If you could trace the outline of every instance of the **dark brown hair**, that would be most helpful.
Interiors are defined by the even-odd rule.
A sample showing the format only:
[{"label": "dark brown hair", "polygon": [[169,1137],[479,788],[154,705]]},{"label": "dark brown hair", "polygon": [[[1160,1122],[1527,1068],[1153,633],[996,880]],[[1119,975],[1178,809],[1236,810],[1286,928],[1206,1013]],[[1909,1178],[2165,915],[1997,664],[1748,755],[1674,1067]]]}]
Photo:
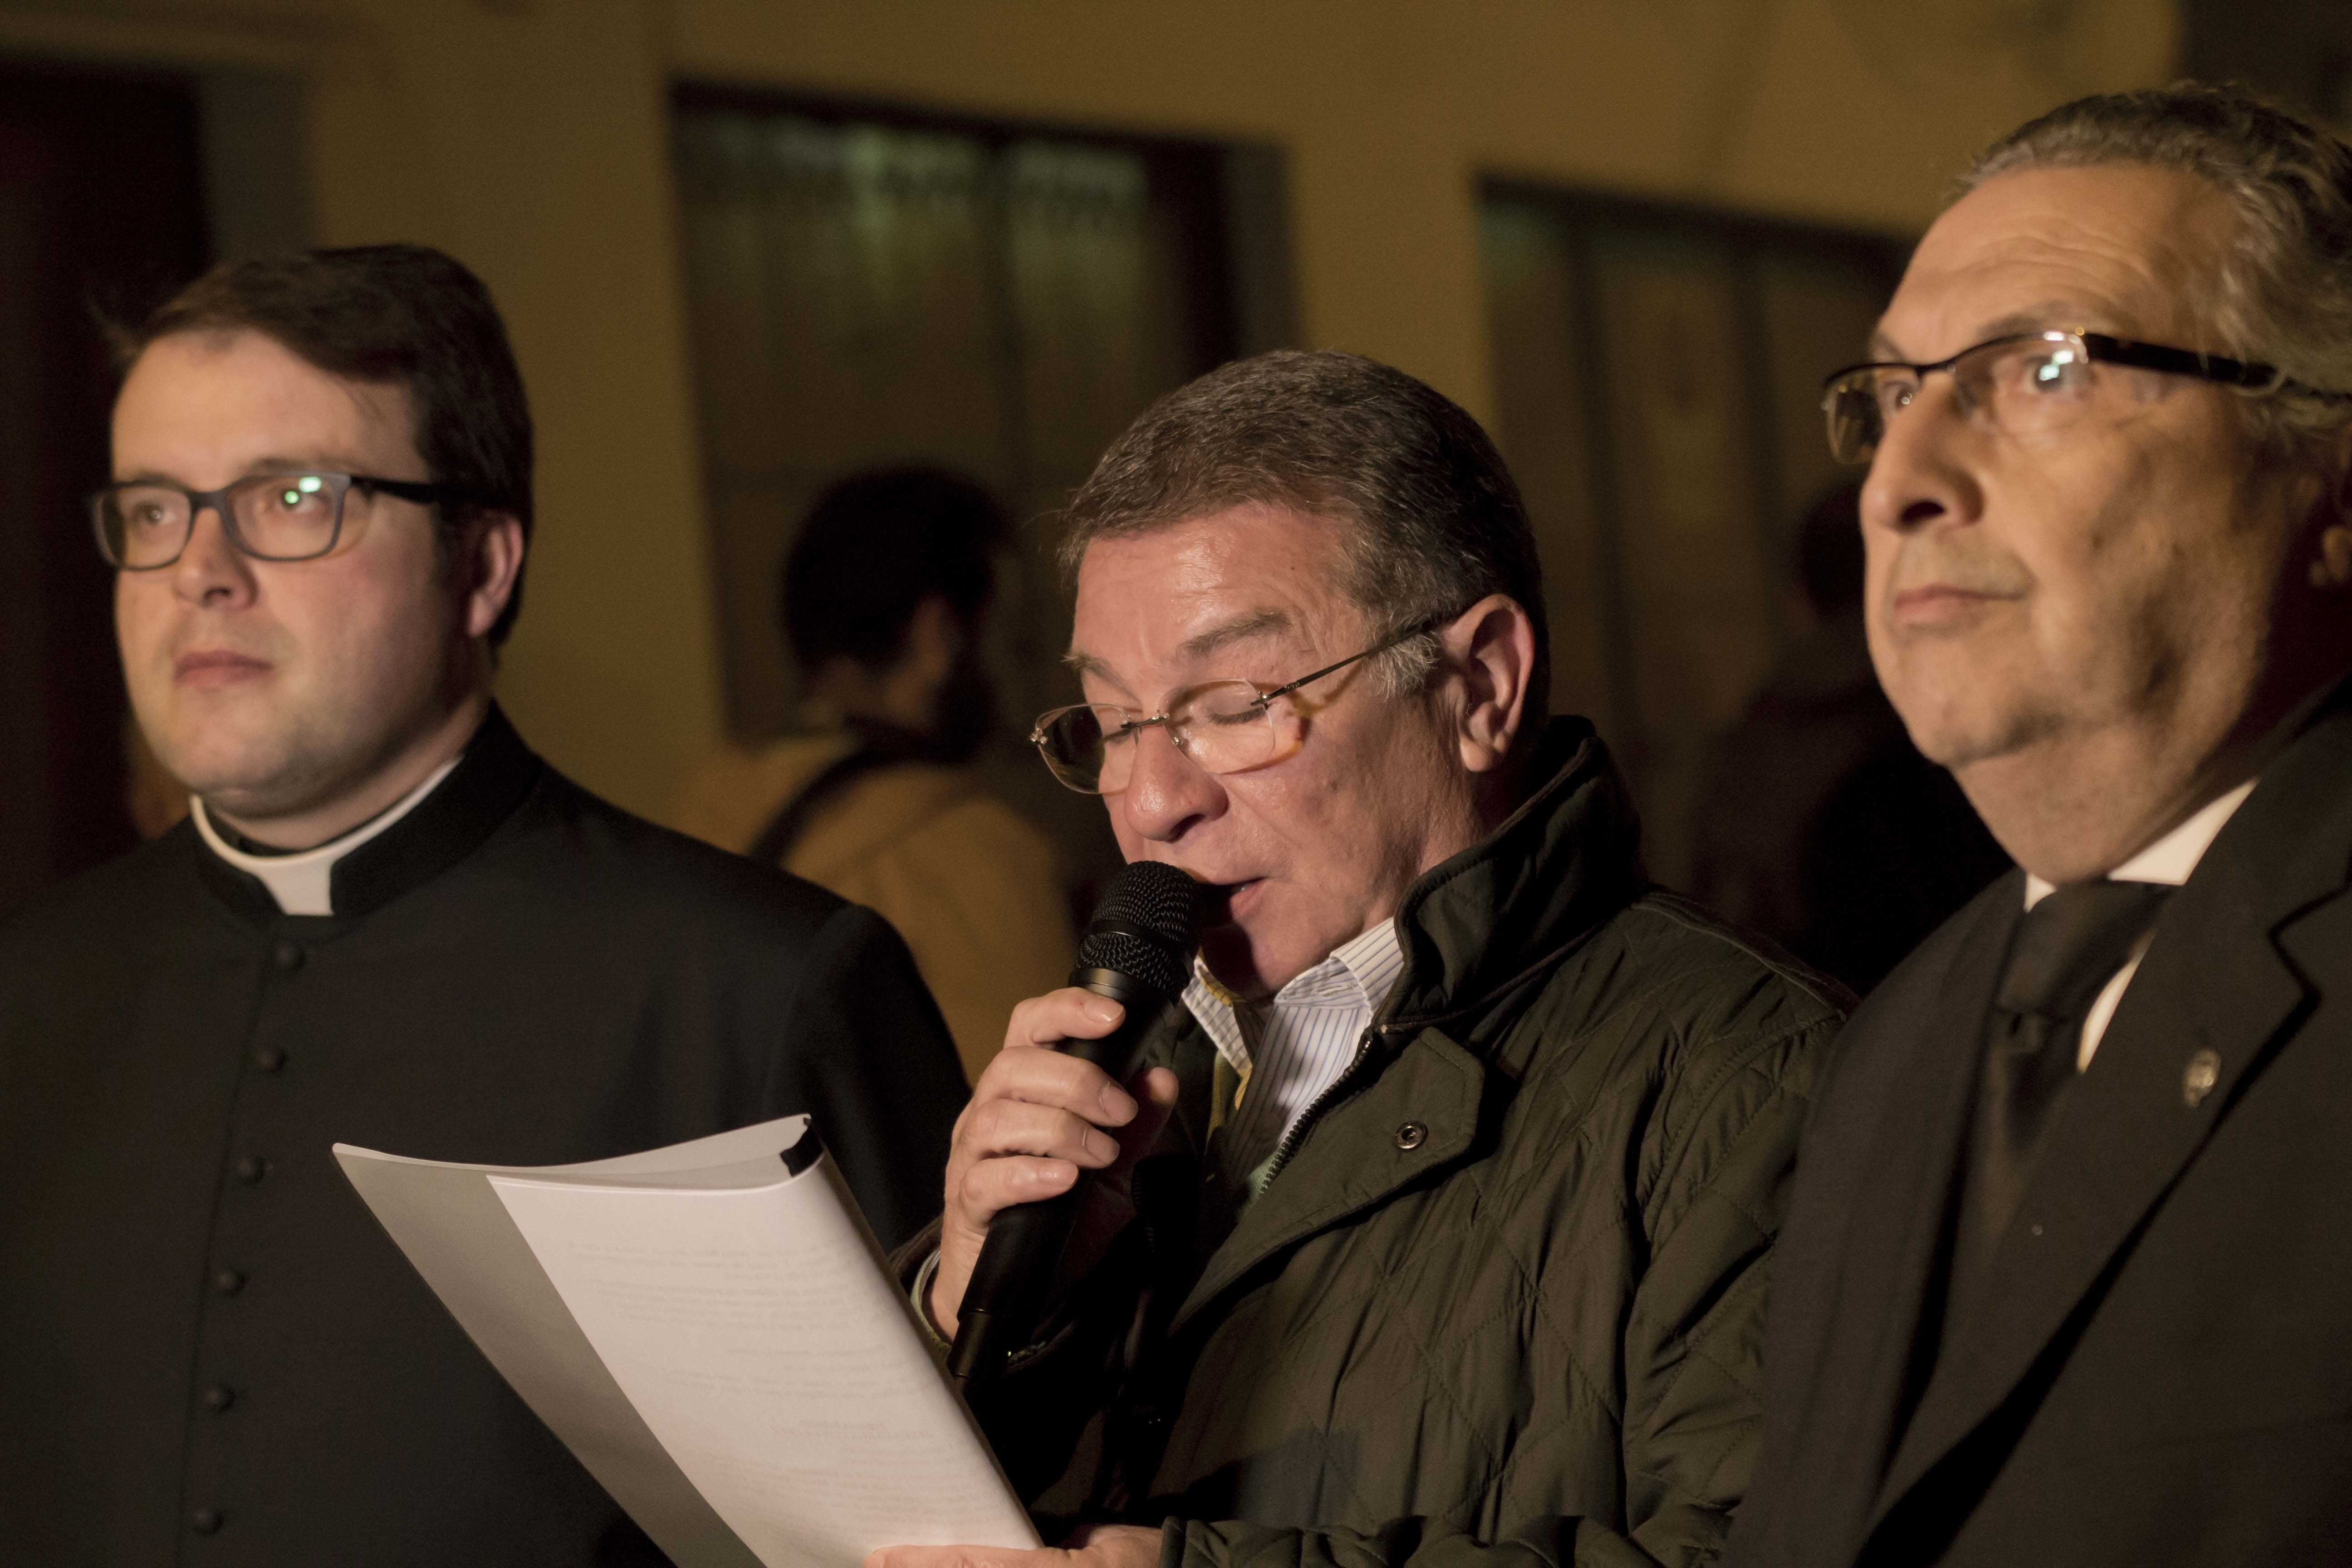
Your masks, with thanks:
[{"label": "dark brown hair", "polygon": [[[466,491],[470,500],[439,507],[444,550],[485,514],[506,513],[519,521],[527,542],[533,528],[533,430],[524,386],[504,325],[487,288],[475,274],[442,251],[416,245],[377,245],[259,257],[217,265],[135,322],[109,321],[106,333],[122,373],[157,339],[182,333],[235,331],[260,331],[325,374],[359,383],[401,386],[409,395],[416,425],[412,436],[430,481]],[[506,608],[488,634],[493,647],[504,642],[520,609],[522,584],[520,574]]]},{"label": "dark brown hair", "polygon": [[[1363,356],[1338,352],[1282,351],[1229,363],[1159,400],[1112,445],[1069,505],[1062,561],[1071,574],[1093,539],[1142,532],[1243,503],[1270,503],[1344,521],[1349,595],[1362,609],[1377,639],[1457,614],[1492,593],[1517,601],[1532,621],[1537,656],[1527,702],[1529,714],[1544,713],[1549,670],[1548,635],[1537,547],[1518,489],[1491,439],[1468,413],[1416,378]],[[1430,636],[1408,642],[1381,658],[1382,675],[1392,693],[1418,689],[1435,662],[1436,640]]]},{"label": "dark brown hair", "polygon": [[834,484],[814,503],[783,564],[779,589],[782,627],[798,664],[812,675],[835,656],[847,656],[870,669],[886,669],[904,654],[915,609],[928,597],[940,596],[967,629],[976,628],[995,586],[993,555],[1010,531],[1005,514],[985,489],[957,475],[928,467],[856,473]]}]

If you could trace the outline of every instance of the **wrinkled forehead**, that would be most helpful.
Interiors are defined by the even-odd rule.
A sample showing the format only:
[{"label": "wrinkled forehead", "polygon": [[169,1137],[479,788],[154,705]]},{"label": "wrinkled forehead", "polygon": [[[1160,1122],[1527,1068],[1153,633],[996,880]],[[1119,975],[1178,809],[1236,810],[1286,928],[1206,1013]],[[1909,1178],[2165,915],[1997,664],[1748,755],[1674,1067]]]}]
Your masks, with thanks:
[{"label": "wrinkled forehead", "polygon": [[1097,538],[1088,544],[1079,564],[1069,662],[1081,671],[1131,684],[1236,673],[1223,667],[1240,658],[1308,657],[1360,634],[1367,618],[1349,595],[1344,523],[1276,505],[1249,503],[1147,530]]},{"label": "wrinkled forehead", "polygon": [[2055,328],[2087,330],[2194,348],[2218,349],[2213,313],[2222,264],[2240,230],[2227,195],[2193,174],[2153,165],[2120,164],[2016,170],[1988,180],[1946,210],[1923,237],[1879,326],[1874,344],[1889,357],[1931,362],[2006,331]]}]

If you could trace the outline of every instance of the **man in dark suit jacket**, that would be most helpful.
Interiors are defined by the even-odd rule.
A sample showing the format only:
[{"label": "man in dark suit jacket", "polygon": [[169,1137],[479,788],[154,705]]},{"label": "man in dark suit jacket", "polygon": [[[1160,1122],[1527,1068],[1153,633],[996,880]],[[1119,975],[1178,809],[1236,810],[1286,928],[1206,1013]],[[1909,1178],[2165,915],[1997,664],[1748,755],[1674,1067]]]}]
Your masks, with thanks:
[{"label": "man in dark suit jacket", "polygon": [[530,515],[530,429],[520,378],[488,292],[457,262],[420,247],[381,247],[244,263],[215,270],[126,335],[127,376],[113,416],[114,482],[93,502],[100,545],[117,570],[116,625],[133,709],[157,756],[194,791],[190,819],[146,847],[68,884],[0,930],[0,1559],[24,1563],[583,1564],[629,1547],[626,1521],[469,1344],[344,1183],[329,1152],[337,1139],[422,1157],[541,1164],[609,1156],[808,1110],[886,1242],[927,1218],[964,1084],[944,1026],[896,935],[867,910],[635,819],[566,781],[533,754],[489,699],[494,647],[512,620]]},{"label": "man in dark suit jacket", "polygon": [[1864,496],[1873,660],[1921,750],[1949,768],[2018,864],[1893,973],[1850,1025],[1808,1127],[1778,1260],[1768,1344],[1765,1457],[1732,1542],[1742,1568],[1927,1563],[2296,1563],[2352,1559],[2352,522],[2346,508],[2352,381],[2352,151],[2245,94],[2186,87],[2070,104],[1995,145],[1915,254],[1864,365],[1832,377],[1825,405],[1841,457],[1872,463]]}]

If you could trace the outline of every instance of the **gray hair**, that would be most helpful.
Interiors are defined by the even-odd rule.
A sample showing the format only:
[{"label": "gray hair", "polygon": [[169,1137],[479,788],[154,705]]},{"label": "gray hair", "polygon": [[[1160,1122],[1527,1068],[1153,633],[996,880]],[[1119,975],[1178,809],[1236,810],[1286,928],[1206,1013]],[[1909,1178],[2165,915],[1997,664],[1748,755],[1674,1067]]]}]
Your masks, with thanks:
[{"label": "gray hair", "polygon": [[[2270,364],[2305,387],[2352,394],[2352,148],[2292,111],[2243,88],[2184,81],[2167,88],[2094,96],[2063,105],[2010,133],[1980,154],[1960,182],[1963,194],[2002,174],[2036,168],[2133,163],[2180,170],[2200,177],[2229,198],[2241,219],[2238,243],[2226,248],[2215,283],[2214,321],[2232,355]],[[2284,392],[2243,393],[2247,428],[2285,460],[2318,461],[2330,440],[2352,421],[2352,405]]]},{"label": "gray hair", "polygon": [[[1347,591],[1380,639],[1451,618],[1490,594],[1517,601],[1533,623],[1537,652],[1527,711],[1542,714],[1549,664],[1538,552],[1519,491],[1492,441],[1467,412],[1414,377],[1357,354],[1286,350],[1230,363],[1160,399],[1109,447],[1066,509],[1061,564],[1073,579],[1087,546],[1097,539],[1140,534],[1240,504],[1271,504],[1343,521]],[[1423,689],[1435,666],[1439,644],[1433,634],[1404,642],[1375,662],[1391,696]]]}]

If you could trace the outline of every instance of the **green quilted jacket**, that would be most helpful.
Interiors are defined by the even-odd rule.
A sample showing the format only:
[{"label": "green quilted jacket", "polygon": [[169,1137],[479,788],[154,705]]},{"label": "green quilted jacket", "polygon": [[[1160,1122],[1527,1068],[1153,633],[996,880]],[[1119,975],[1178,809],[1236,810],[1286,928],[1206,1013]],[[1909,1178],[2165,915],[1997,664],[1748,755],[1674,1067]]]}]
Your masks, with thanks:
[{"label": "green quilted jacket", "polygon": [[1421,878],[1398,914],[1407,963],[1344,1078],[1290,1131],[1262,1194],[1232,1220],[1201,1180],[1213,1047],[1190,1025],[1151,1048],[1183,1085],[1178,1111],[1134,1180],[1136,1215],[1034,1344],[974,1407],[1009,1471],[1041,1515],[1164,1523],[1163,1568],[1360,1568],[1705,1563],[1717,1555],[1753,1467],[1759,1426],[1759,1351],[1769,1262],[1811,1076],[1850,1000],[1841,989],[1644,881],[1627,794],[1589,723],[1554,720],[1536,759],[1537,793],[1486,840]]}]

